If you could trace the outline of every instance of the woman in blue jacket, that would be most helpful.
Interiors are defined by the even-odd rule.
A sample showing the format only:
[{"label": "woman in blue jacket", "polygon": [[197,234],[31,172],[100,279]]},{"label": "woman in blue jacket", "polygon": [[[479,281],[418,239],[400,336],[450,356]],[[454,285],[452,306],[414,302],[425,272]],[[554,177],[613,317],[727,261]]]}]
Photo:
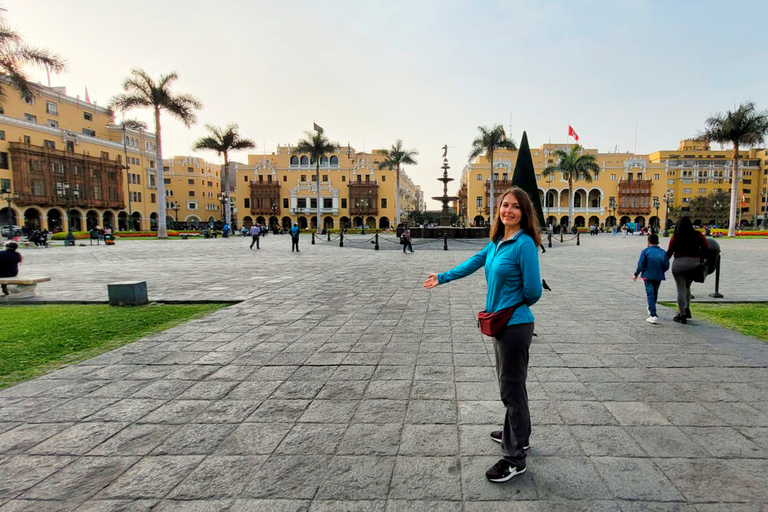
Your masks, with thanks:
[{"label": "woman in blue jacket", "polygon": [[530,345],[534,329],[534,318],[529,307],[538,301],[542,293],[537,247],[541,244],[541,238],[532,204],[526,192],[519,188],[514,187],[504,192],[491,228],[490,241],[480,252],[450,271],[438,274],[430,274],[423,286],[428,289],[469,275],[484,266],[487,284],[486,312],[495,313],[516,306],[502,330],[494,334],[494,344],[501,399],[506,408],[506,413],[503,430],[491,432],[491,438],[502,445],[503,458],[485,473],[490,482],[505,482],[527,470],[525,462],[531,430],[526,384]]}]

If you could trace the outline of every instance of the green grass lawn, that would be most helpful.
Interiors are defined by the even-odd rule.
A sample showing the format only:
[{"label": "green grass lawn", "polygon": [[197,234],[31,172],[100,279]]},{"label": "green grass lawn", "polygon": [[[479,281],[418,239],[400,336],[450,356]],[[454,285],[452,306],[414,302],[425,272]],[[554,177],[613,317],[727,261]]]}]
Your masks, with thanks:
[{"label": "green grass lawn", "polygon": [[87,359],[148,335],[162,331],[191,319],[203,316],[227,305],[221,304],[168,305],[155,304],[136,307],[117,307],[104,304],[89,305],[0,305],[0,388],[43,374],[62,365]]},{"label": "green grass lawn", "polygon": [[[745,303],[727,304],[691,303],[691,313],[694,318],[702,318],[710,322],[721,326],[764,341],[768,341],[768,302],[764,303]],[[676,303],[662,303],[667,306],[677,309]]]}]

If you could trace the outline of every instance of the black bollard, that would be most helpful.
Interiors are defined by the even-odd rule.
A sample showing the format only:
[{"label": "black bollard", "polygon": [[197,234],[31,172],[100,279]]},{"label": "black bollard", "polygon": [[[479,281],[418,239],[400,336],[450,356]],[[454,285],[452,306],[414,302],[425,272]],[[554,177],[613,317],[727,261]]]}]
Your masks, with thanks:
[{"label": "black bollard", "polygon": [[375,235],[375,250],[379,251],[379,235],[378,230],[377,228]]},{"label": "black bollard", "polygon": [[312,235],[312,239],[311,244],[314,245],[315,245],[316,241],[315,243],[315,233],[313,230]]},{"label": "black bollard", "polygon": [[327,233],[328,237],[327,235],[327,241],[329,242],[331,241],[331,237],[330,230],[328,230]]},{"label": "black bollard", "polygon": [[343,240],[343,236],[344,234],[342,229],[339,234],[339,247],[344,247]]},{"label": "black bollard", "polygon": [[447,234],[445,231],[443,235],[444,245],[444,251],[446,251],[448,250],[447,239]]},{"label": "black bollard", "polygon": [[576,239],[577,241],[576,245],[579,246],[580,244],[580,232],[577,231]]},{"label": "black bollard", "polygon": [[550,230],[548,233],[548,247],[551,248],[552,246],[552,234]]},{"label": "black bollard", "polygon": [[723,298],[724,296],[719,292],[720,270],[720,266],[721,258],[718,254],[715,273],[715,292],[708,295],[713,298]]}]

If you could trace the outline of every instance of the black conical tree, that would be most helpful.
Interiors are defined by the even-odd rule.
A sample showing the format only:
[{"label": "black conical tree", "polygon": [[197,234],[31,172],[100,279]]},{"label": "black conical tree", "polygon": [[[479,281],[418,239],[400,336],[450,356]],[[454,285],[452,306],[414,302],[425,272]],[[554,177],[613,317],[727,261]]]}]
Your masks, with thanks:
[{"label": "black conical tree", "polygon": [[517,158],[512,180],[512,185],[523,189],[529,196],[535,209],[540,228],[545,227],[542,207],[533,163],[526,132],[524,132],[522,138]]}]

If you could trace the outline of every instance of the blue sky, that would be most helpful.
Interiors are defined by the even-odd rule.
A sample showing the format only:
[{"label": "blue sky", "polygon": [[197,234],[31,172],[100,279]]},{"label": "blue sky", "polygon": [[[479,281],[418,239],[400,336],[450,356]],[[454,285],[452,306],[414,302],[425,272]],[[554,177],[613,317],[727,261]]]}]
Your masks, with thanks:
[{"label": "blue sky", "polygon": [[[449,144],[450,174],[458,180],[478,125],[504,124],[517,142],[526,129],[532,146],[565,140],[569,123],[577,130],[585,146],[603,151],[634,151],[637,120],[637,153],[676,148],[680,139],[696,135],[709,115],[750,99],[765,109],[766,55],[768,48],[760,21],[768,16],[768,3],[735,0],[727,3],[706,1],[497,1],[475,2],[419,0],[357,1],[170,1],[26,0],[5,3],[7,19],[33,44],[55,50],[68,59],[69,73],[52,77],[52,85],[66,85],[69,94],[83,96],[86,85],[91,98],[104,105],[120,90],[120,83],[132,67],[142,67],[154,75],[175,70],[180,76],[176,90],[193,94],[205,104],[191,130],[169,118],[164,119],[164,155],[188,154],[190,143],[206,133],[202,124],[239,123],[242,135],[255,140],[259,151],[273,152],[278,144],[295,143],[314,121],[324,127],[329,138],[360,150],[387,147],[399,138],[420,152],[418,165],[405,169],[430,197],[441,193],[441,146]],[[34,70],[31,74],[44,83],[46,74]],[[150,121],[149,113],[137,112],[132,116]],[[199,153],[214,162],[215,154]]]}]

